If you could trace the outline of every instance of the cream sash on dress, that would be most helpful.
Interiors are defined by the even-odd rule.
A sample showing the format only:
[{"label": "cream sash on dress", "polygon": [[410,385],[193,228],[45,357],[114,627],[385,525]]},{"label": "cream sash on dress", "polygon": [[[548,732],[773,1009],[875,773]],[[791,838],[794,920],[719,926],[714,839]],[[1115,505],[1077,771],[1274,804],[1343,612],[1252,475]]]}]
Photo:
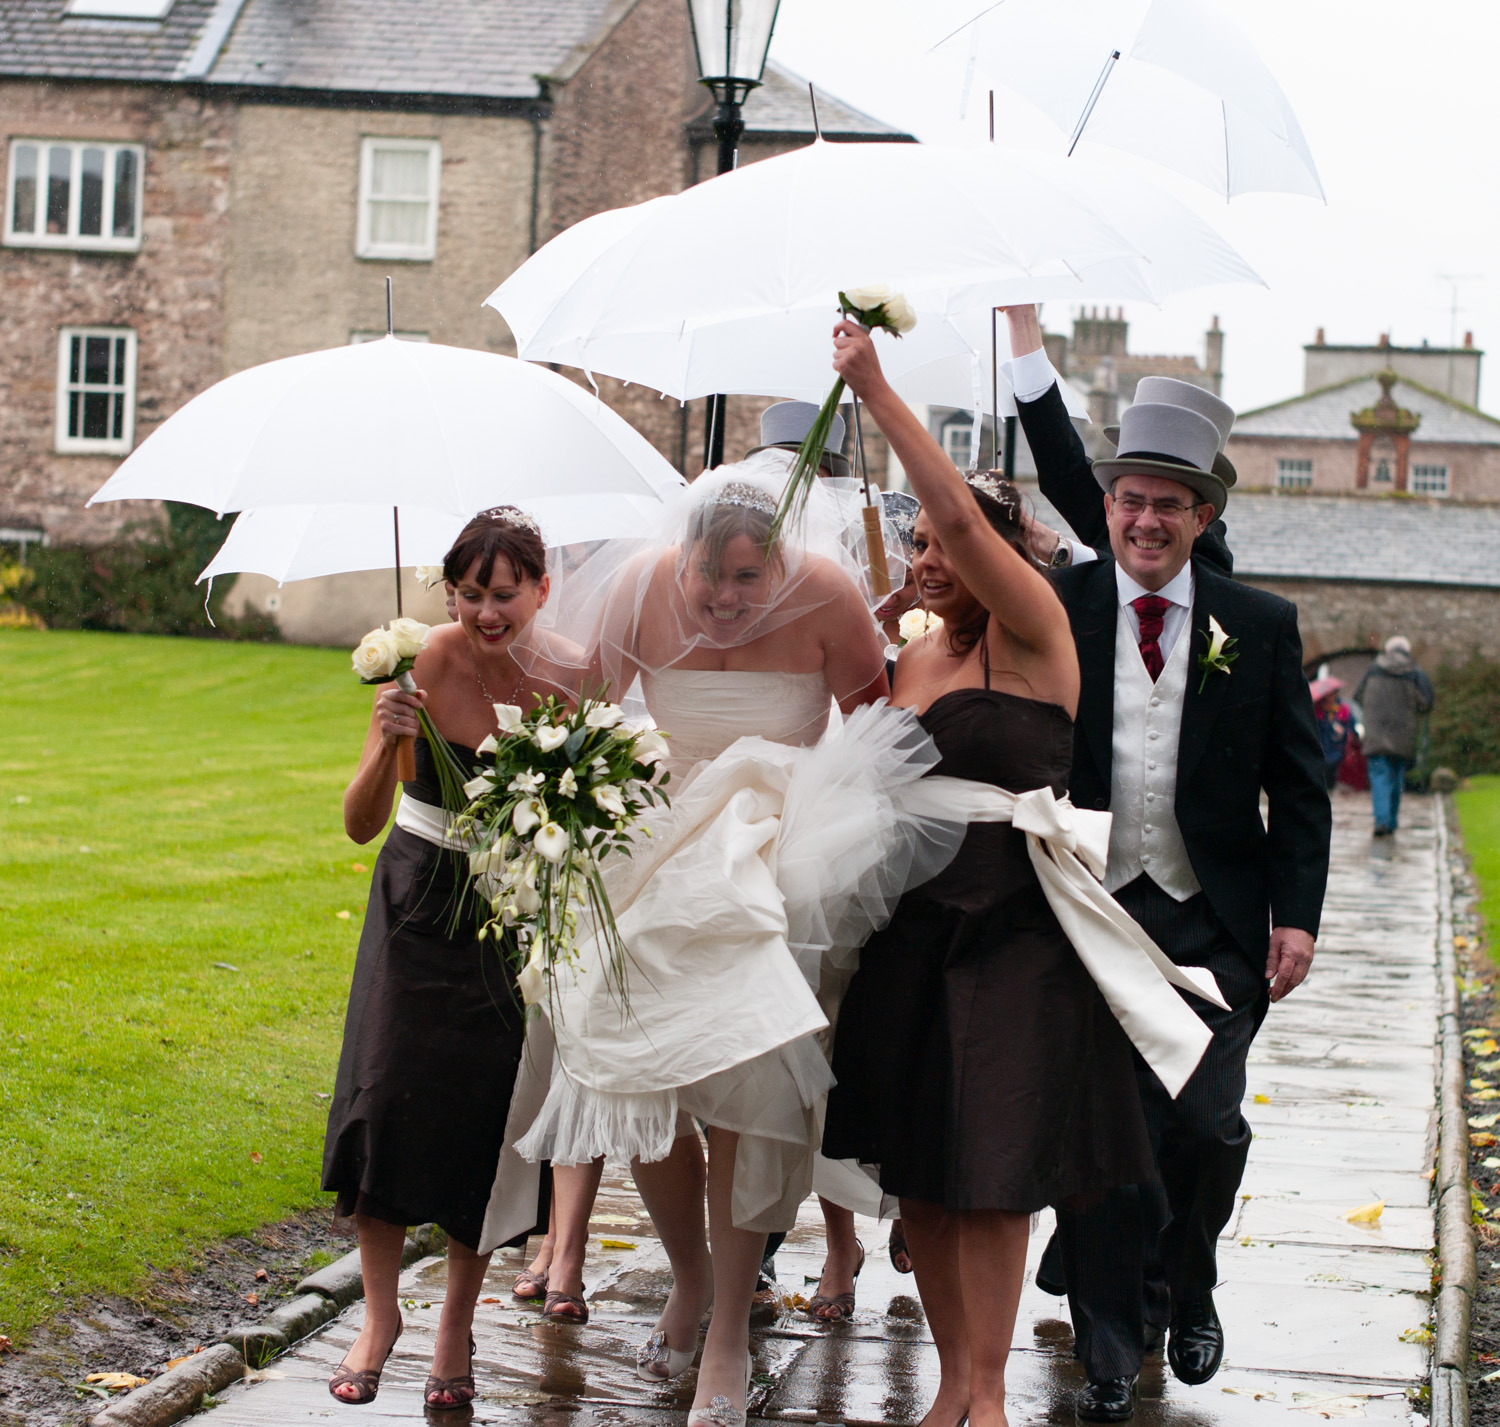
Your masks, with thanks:
[{"label": "cream sash on dress", "polygon": [[1172,1096],[1178,1095],[1212,1040],[1212,1032],[1171,987],[1179,987],[1228,1011],[1211,971],[1175,965],[1103,887],[1112,814],[1079,809],[1045,787],[1017,795],[987,783],[939,775],[931,775],[896,792],[899,805],[907,811],[974,822],[1009,822],[1026,834],[1029,856],[1053,912],[1126,1034]]}]

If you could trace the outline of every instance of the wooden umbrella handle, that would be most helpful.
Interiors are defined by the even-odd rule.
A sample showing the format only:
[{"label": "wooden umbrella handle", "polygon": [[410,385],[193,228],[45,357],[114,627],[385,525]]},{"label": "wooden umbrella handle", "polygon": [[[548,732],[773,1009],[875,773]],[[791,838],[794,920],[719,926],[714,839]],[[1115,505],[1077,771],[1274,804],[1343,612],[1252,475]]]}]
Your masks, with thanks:
[{"label": "wooden umbrella handle", "polygon": [[404,782],[414,781],[416,776],[414,749],[414,737],[402,737],[397,740],[396,751],[397,781]]},{"label": "wooden umbrella handle", "polygon": [[862,510],[870,567],[873,591],[876,596],[882,598],[892,593],[885,546],[881,526],[881,512],[879,506],[867,505]]}]

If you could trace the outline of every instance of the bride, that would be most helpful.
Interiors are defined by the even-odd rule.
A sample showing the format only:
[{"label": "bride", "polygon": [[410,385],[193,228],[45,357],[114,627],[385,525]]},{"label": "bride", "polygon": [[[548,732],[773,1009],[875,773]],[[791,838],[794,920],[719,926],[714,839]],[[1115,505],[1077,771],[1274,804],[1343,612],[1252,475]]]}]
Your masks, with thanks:
[{"label": "bride", "polygon": [[[567,578],[531,637],[542,652],[556,635],[596,652],[584,685],[624,693],[638,676],[647,711],[669,738],[672,807],[611,877],[610,900],[630,957],[628,1010],[584,957],[580,974],[561,972],[544,1006],[559,1053],[545,1101],[518,1149],[527,1158],[583,1167],[603,1155],[631,1158],[635,1180],[671,1262],[675,1282],[658,1325],[638,1354],[640,1375],[653,1382],[676,1376],[694,1361],[700,1319],[712,1303],[690,1427],[743,1427],[748,1386],[748,1318],[768,1231],[790,1228],[810,1188],[830,1070],[815,1035],[828,1024],[817,994],[873,927],[881,924],[906,884],[932,874],[959,841],[896,809],[891,794],[935,765],[935,751],[910,714],[889,709],[883,649],[841,536],[848,522],[836,496],[816,490],[794,532],[770,538],[790,459],[770,451],[698,478],[652,542],[611,541]],[[706,1168],[694,1121],[706,1125]]]}]

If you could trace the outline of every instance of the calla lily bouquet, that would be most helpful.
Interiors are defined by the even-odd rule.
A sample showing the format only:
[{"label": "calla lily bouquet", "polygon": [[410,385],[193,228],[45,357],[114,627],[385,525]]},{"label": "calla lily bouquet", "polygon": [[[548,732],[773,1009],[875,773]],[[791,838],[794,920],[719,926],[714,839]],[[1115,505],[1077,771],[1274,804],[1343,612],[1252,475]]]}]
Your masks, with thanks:
[{"label": "calla lily bouquet", "polygon": [[[834,384],[796,455],[768,540],[774,542],[788,522],[794,521],[801,515],[823,460],[826,443],[846,387],[845,381],[840,377]],[[868,330],[882,329],[899,338],[912,330],[917,320],[915,311],[906,297],[882,283],[840,291],[837,298],[843,317],[854,319]]]},{"label": "calla lily bouquet", "polygon": [[[427,642],[432,627],[410,618],[397,618],[387,627],[379,627],[366,634],[352,653],[353,668],[363,684],[371,686],[393,681],[405,692],[414,693],[417,689],[410,675],[416,658]],[[424,709],[418,708],[418,722],[433,754],[444,807],[451,812],[461,809],[467,800],[463,792],[463,785],[468,774],[452,748],[437,730]]]},{"label": "calla lily bouquet", "polygon": [[588,913],[603,950],[603,970],[622,1006],[628,1006],[626,956],[602,878],[601,866],[611,854],[631,855],[633,830],[651,834],[641,819],[649,807],[668,802],[663,789],[670,775],[656,766],[668,750],[665,735],[626,726],[619,705],[584,697],[572,713],[554,697],[527,714],[515,705],[495,704],[500,734],[487,738],[477,751],[494,755],[494,763],[464,785],[469,801],[455,822],[454,833],[469,840],[469,866],[489,915],[483,914],[479,937],[509,942],[524,1001],[531,1006],[550,993],[557,965],[578,966],[577,941],[581,916]]}]

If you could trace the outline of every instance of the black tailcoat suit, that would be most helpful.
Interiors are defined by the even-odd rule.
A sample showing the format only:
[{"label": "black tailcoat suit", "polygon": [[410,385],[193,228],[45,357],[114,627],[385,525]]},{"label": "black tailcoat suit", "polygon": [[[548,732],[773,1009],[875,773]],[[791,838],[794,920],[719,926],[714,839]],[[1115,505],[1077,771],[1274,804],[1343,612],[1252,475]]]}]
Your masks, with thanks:
[{"label": "black tailcoat suit", "polygon": [[[1117,898],[1176,963],[1210,968],[1232,1009],[1228,1013],[1191,996],[1186,998],[1215,1034],[1203,1060],[1175,1102],[1139,1059],[1138,1080],[1160,1172],[1160,1182],[1111,1193],[1089,1212],[1059,1212],[1059,1240],[1080,1358],[1093,1381],[1134,1374],[1141,1363],[1146,1325],[1165,1326],[1170,1296],[1182,1302],[1211,1291],[1216,1279],[1215,1240],[1233,1211],[1251,1136],[1241,1113],[1248,1048],[1269,1004],[1264,972],[1271,926],[1298,927],[1316,936],[1328,871],[1331,813],[1293,604],[1232,580],[1223,523],[1215,521],[1194,545],[1194,603],[1182,637],[1191,640],[1178,752],[1175,815],[1201,891],[1179,904],[1144,874],[1118,891]],[[1100,488],[1055,386],[1035,402],[1018,402],[1023,428],[1037,462],[1041,490],[1081,537],[1106,557],[1058,572],[1053,582],[1072,624],[1081,671],[1070,793],[1077,807],[1105,810],[1111,797],[1118,592]],[[1210,615],[1236,640],[1230,673],[1202,672],[1197,659],[1207,649]],[[1269,802],[1269,822],[1260,817],[1261,790]]]}]

